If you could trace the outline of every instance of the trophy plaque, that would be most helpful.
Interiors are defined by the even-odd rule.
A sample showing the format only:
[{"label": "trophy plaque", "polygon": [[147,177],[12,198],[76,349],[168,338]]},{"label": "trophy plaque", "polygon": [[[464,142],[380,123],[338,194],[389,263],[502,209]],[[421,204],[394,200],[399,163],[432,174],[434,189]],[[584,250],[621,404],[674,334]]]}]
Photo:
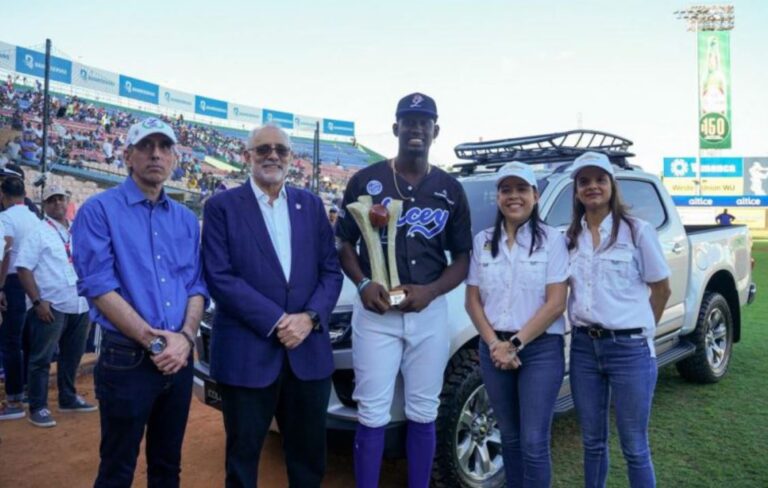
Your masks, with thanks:
[{"label": "trophy plaque", "polygon": [[[389,290],[389,300],[391,306],[396,307],[405,299],[405,292],[399,288],[400,284],[399,274],[397,268],[396,249],[397,223],[402,213],[403,201],[392,199],[387,208],[379,204],[374,205],[370,196],[364,195],[359,197],[357,202],[347,205],[347,211],[351,213],[361,232],[369,256],[371,269],[371,280],[380,284]],[[379,229],[386,228],[387,236],[387,253],[386,260],[380,237]]]}]

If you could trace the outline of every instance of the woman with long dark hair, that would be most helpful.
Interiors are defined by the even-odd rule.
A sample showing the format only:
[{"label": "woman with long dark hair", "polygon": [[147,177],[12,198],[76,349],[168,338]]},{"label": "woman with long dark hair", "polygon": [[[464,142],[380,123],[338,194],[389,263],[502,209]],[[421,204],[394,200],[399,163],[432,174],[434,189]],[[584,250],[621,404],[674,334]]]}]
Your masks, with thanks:
[{"label": "woman with long dark hair", "polygon": [[622,451],[627,463],[629,481],[632,488],[655,487],[655,477],[648,440],[648,425],[657,372],[653,342],[655,329],[670,295],[669,270],[654,228],[645,221],[630,216],[623,204],[610,161],[604,154],[589,152],[576,159],[572,173],[574,181],[574,217],[567,234],[570,257],[570,295],[568,305],[569,320],[573,330],[570,361],[570,385],[582,430],[585,488],[605,487],[608,470],[608,417],[611,398],[615,408],[616,420]]},{"label": "woman with long dark hair", "polygon": [[551,482],[550,432],[555,403],[564,373],[564,317],[567,289],[568,257],[565,240],[561,233],[543,223],[539,218],[537,182],[530,167],[521,163],[509,163],[500,170],[497,179],[497,216],[494,226],[478,233],[474,240],[466,291],[466,308],[481,337],[479,349],[481,372],[493,411],[501,433],[502,454],[508,487],[549,487]]}]

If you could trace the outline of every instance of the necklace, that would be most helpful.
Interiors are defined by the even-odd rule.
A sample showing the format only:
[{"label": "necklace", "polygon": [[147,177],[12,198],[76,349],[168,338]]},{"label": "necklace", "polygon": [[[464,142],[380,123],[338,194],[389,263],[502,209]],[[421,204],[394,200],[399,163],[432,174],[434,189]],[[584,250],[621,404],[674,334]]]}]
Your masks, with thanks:
[{"label": "necklace", "polygon": [[[412,195],[409,197],[404,196],[400,189],[397,181],[397,177],[398,173],[395,166],[395,160],[391,158],[390,164],[393,174],[393,180],[395,188],[398,194],[403,201],[407,200],[411,202],[415,202],[415,197]],[[428,164],[427,169],[425,176],[429,174],[431,170],[431,165]]]}]

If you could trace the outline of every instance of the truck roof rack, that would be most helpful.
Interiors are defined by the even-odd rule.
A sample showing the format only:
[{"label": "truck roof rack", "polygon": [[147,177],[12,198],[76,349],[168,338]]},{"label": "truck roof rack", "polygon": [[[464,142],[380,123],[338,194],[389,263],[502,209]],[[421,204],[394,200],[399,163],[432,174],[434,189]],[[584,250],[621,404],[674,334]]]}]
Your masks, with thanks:
[{"label": "truck roof rack", "polygon": [[578,130],[501,140],[459,144],[454,148],[457,158],[471,161],[454,165],[453,170],[464,176],[474,174],[481,166],[487,171],[496,171],[507,162],[518,161],[528,164],[542,164],[572,161],[583,153],[590,151],[602,152],[608,156],[612,163],[624,168],[629,168],[626,158],[634,156],[628,149],[634,142],[613,134],[590,130]]}]

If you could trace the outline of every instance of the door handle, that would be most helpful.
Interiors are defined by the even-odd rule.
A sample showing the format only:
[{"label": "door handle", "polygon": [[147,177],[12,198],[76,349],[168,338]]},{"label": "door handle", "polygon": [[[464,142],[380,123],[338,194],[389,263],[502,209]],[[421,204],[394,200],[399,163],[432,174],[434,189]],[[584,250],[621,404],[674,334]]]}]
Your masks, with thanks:
[{"label": "door handle", "polygon": [[672,252],[676,254],[680,254],[684,252],[685,247],[682,243],[678,242],[677,241],[672,248]]}]

